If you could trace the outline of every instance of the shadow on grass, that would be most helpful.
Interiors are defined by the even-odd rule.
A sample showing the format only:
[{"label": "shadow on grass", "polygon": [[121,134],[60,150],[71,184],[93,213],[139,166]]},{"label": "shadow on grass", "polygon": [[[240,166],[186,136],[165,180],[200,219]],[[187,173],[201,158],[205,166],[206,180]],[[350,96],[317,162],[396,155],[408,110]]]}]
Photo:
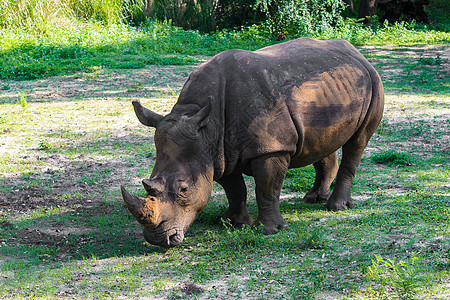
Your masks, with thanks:
[{"label": "shadow on grass", "polygon": [[[102,258],[145,254],[151,252],[162,252],[162,249],[145,244],[142,235],[142,228],[127,210],[121,198],[119,188],[121,184],[137,183],[136,173],[143,172],[152,160],[141,141],[132,142],[132,137],[125,136],[118,138],[111,138],[106,145],[93,149],[93,144],[99,141],[84,141],[75,146],[70,155],[65,155],[63,150],[55,155],[55,148],[40,152],[40,160],[53,167],[47,171],[30,173],[20,176],[4,177],[0,182],[0,238],[3,242],[0,253],[10,260],[23,260],[33,264],[49,261],[61,262],[81,259],[92,256]],[[90,149],[90,153],[103,151],[105,147],[111,146],[111,152],[118,143],[126,146],[118,157],[100,161],[89,158],[84,152]],[[131,148],[138,149],[140,154],[131,156],[129,152]]]},{"label": "shadow on grass", "polygon": [[386,46],[379,46],[377,47],[366,47],[360,48],[361,53],[372,63],[380,74],[384,84],[385,92],[393,94],[419,95],[432,94],[437,94],[446,95],[450,93],[450,87],[447,82],[448,73],[450,69],[449,58],[445,56],[448,47],[444,46],[418,46],[414,47],[410,46],[405,47],[397,46],[388,47]]},{"label": "shadow on grass", "polygon": [[59,77],[49,77],[44,79],[31,81],[18,81],[0,82],[0,104],[7,103],[17,103],[21,97],[25,97],[26,101],[39,103],[46,102],[60,102],[81,101],[98,100],[149,99],[149,98],[156,99],[176,97],[188,76],[195,67],[195,65],[176,66],[149,66],[136,70],[125,70],[97,68],[88,73],[79,73],[74,75]]},{"label": "shadow on grass", "polygon": [[[167,55],[151,54],[144,52],[129,53],[111,52],[100,54],[94,51],[91,57],[80,49],[62,59],[58,49],[54,54],[50,55],[56,61],[44,60],[38,64],[48,64],[50,71],[41,66],[32,67],[34,62],[25,61],[20,68],[32,68],[28,70],[14,70],[14,64],[3,61],[3,68],[14,75],[4,75],[4,80],[43,78],[38,82],[27,84],[15,81],[0,82],[0,101],[10,103],[16,102],[20,93],[24,91],[29,101],[58,101],[94,99],[117,97],[154,97],[159,95],[172,96],[174,91],[166,88],[177,82],[176,88],[177,92],[194,67],[206,59],[205,55],[212,55],[218,53],[210,50],[206,53],[198,52],[196,56],[185,55],[181,52]],[[378,70],[382,79],[387,93],[413,95],[440,94],[445,95],[450,93],[450,86],[446,83],[450,66],[444,51],[449,47],[441,46],[391,47],[383,46],[359,48],[360,50]],[[175,74],[161,81],[161,73],[155,69],[171,68],[178,65],[185,70],[175,71],[176,75],[183,74],[182,78],[175,78]],[[128,45],[115,45],[119,49],[133,49],[132,44]],[[70,75],[62,78],[48,78],[56,75]],[[34,55],[44,55],[52,50],[40,52]],[[4,53],[3,56],[10,57],[12,53]],[[148,73],[137,76],[145,69]],[[14,57],[15,64],[21,59]],[[118,72],[119,76],[110,74]],[[105,70],[109,74],[102,74]]]}]

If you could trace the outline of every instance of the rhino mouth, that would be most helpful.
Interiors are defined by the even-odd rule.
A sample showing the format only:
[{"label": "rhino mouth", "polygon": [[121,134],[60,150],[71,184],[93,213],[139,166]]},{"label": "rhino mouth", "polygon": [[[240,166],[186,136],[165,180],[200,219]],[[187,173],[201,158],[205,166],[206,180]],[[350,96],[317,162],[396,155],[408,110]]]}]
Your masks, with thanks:
[{"label": "rhino mouth", "polygon": [[157,232],[146,230],[144,228],[144,236],[147,242],[151,244],[163,247],[168,248],[174,247],[180,244],[181,244],[184,239],[184,230],[178,229],[172,229],[165,231]]}]

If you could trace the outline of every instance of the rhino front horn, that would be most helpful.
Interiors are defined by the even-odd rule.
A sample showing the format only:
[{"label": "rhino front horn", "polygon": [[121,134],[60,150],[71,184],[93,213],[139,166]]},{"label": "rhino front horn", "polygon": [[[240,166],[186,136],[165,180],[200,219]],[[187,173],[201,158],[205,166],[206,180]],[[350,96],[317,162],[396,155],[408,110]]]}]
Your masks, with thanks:
[{"label": "rhino front horn", "polygon": [[122,196],[127,207],[130,212],[141,224],[149,226],[150,225],[157,226],[157,220],[159,216],[158,209],[150,204],[155,204],[155,201],[149,201],[153,203],[149,203],[145,198],[136,197],[131,194],[121,185],[121,190]]}]

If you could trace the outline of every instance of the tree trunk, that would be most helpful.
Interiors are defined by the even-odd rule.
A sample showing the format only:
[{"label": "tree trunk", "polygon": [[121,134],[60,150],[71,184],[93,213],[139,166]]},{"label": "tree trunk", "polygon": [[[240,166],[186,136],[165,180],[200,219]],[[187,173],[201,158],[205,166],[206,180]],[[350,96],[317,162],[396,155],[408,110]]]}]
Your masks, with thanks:
[{"label": "tree trunk", "polygon": [[144,0],[144,12],[146,17],[149,17],[153,15],[154,5],[154,0]]},{"label": "tree trunk", "polygon": [[354,7],[353,0],[348,0],[349,4],[349,6],[352,12],[354,11]]},{"label": "tree trunk", "polygon": [[370,23],[370,19],[375,15],[378,3],[378,0],[361,0],[360,2],[358,15],[358,19],[364,19],[363,23],[368,24]]}]

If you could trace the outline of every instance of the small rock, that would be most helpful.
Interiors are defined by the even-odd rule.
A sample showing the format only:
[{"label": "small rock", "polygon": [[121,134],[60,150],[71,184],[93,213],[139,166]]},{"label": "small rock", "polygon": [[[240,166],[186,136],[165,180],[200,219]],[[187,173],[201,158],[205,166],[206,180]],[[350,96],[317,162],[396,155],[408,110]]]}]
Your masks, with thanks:
[{"label": "small rock", "polygon": [[3,221],[1,222],[0,223],[0,227],[4,229],[13,229],[14,227],[15,226],[11,223],[7,221]]},{"label": "small rock", "polygon": [[203,292],[203,290],[200,286],[195,284],[191,282],[187,282],[182,289],[182,290],[188,294],[199,294]]}]

